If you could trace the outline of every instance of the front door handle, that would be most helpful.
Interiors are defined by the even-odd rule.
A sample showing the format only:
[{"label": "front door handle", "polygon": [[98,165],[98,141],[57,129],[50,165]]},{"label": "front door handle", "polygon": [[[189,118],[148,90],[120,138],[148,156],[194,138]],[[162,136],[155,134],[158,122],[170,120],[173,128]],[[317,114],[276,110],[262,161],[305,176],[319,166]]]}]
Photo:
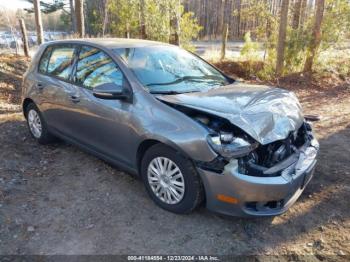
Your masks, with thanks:
[{"label": "front door handle", "polygon": [[45,85],[41,82],[38,82],[37,85],[38,89],[42,90],[43,89]]},{"label": "front door handle", "polygon": [[75,103],[76,103],[80,102],[80,98],[74,95],[73,95],[69,98]]}]

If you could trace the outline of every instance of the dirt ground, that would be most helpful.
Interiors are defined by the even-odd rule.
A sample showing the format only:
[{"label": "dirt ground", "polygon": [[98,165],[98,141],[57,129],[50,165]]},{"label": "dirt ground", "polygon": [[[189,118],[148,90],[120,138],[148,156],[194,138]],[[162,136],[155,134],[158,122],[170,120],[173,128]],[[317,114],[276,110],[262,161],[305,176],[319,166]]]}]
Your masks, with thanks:
[{"label": "dirt ground", "polygon": [[272,218],[245,219],[221,216],[208,211],[203,207],[188,215],[176,215],[165,211],[157,207],[146,194],[141,181],[72,146],[62,142],[47,146],[38,145],[30,136],[20,110],[19,102],[21,78],[27,63],[23,58],[1,57],[0,63],[0,254],[154,254],[279,255],[287,255],[286,260],[346,260],[350,253],[350,82],[329,78],[316,83],[304,76],[285,78],[279,84],[296,92],[303,105],[305,113],[321,115],[323,119],[314,125],[321,149],[315,176],[297,203],[285,214]]}]

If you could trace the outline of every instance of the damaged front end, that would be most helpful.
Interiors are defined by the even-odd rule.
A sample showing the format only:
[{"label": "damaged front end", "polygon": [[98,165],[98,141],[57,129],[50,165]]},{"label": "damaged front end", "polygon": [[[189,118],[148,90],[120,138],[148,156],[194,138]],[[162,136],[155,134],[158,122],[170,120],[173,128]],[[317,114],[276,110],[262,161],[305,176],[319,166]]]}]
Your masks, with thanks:
[{"label": "damaged front end", "polygon": [[316,162],[316,158],[319,147],[317,140],[313,137],[311,124],[305,121],[296,131],[290,133],[287,138],[269,143],[265,145],[258,142],[238,127],[234,126],[226,119],[183,107],[175,107],[192,118],[208,130],[207,142],[218,155],[212,162],[206,162],[196,161],[197,168],[200,174],[206,190],[207,207],[214,211],[230,215],[247,216],[254,216],[277,215],[283,213],[295,202],[311,179]]},{"label": "damaged front end", "polygon": [[261,145],[243,131],[229,123],[227,120],[216,117],[198,115],[192,117],[208,129],[209,133],[207,140],[211,147],[219,155],[213,162],[197,162],[199,167],[221,173],[226,165],[233,159],[237,160],[239,172],[246,175],[260,177],[271,177],[281,175],[279,169],[284,167],[297,160],[305,148],[311,146],[318,150],[318,144],[314,138],[312,132],[312,128],[310,123],[304,122],[300,128],[292,133],[285,139],[273,142],[266,145]]},{"label": "damaged front end", "polygon": [[213,151],[218,155],[211,162],[195,161],[196,166],[205,187],[207,208],[220,213],[239,216],[267,216],[280,214],[287,210],[298,198],[312,177],[319,147],[317,140],[313,137],[311,124],[306,121],[302,113],[300,103],[294,94],[282,89],[249,85],[238,83],[237,84],[204,92],[166,96],[160,96],[158,99],[193,119],[208,130],[207,141]]},{"label": "damaged front end", "polygon": [[293,163],[297,163],[300,157],[304,158],[305,150],[310,147],[317,151],[319,147],[317,141],[313,136],[310,123],[304,122],[302,126],[296,131],[290,134],[286,139],[274,142],[267,145],[261,145],[256,148],[256,150],[252,151],[244,157],[238,159],[238,164],[239,172],[246,175],[261,177],[269,177],[280,176],[285,169],[285,168],[290,167]]}]

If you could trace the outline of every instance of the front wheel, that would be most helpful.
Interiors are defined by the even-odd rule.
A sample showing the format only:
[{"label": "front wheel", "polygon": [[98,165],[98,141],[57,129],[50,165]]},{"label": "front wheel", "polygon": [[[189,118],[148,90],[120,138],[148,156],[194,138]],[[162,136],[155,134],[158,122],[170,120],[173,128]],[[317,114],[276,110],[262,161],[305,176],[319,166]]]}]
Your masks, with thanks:
[{"label": "front wheel", "polygon": [[202,202],[203,196],[203,187],[199,177],[191,161],[187,159],[171,148],[164,145],[158,144],[159,145],[152,146],[145,154],[142,160],[141,171],[142,178],[148,193],[154,202],[162,208],[175,213],[188,213],[193,210]]}]

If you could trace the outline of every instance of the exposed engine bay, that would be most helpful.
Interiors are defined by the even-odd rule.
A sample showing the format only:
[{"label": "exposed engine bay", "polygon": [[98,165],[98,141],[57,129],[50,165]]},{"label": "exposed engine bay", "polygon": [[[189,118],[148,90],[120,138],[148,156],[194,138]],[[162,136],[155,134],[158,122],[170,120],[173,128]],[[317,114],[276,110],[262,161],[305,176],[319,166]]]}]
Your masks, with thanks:
[{"label": "exposed engine bay", "polygon": [[302,126],[297,130],[295,132],[291,133],[289,137],[283,140],[274,142],[267,145],[259,145],[256,150],[252,151],[246,156],[239,159],[239,169],[240,173],[249,175],[254,176],[276,176],[281,175],[279,168],[273,168],[282,162],[288,163],[288,159],[290,159],[292,163],[299,155],[297,154],[301,148],[307,145],[308,146],[313,138],[311,132],[311,125],[305,121]]},{"label": "exposed engine bay", "polygon": [[176,105],[171,106],[184,113],[206,128],[209,132],[208,142],[219,155],[216,159],[208,163],[203,162],[197,163],[201,168],[216,172],[221,173],[232,158],[238,159],[240,173],[252,176],[276,176],[281,174],[277,172],[273,172],[273,167],[289,158],[292,158],[299,150],[299,149],[312,140],[311,124],[304,122],[298,130],[293,132],[285,139],[277,141],[264,145],[259,143],[241,129],[233,125],[226,119],[203,112],[182,106]]}]

